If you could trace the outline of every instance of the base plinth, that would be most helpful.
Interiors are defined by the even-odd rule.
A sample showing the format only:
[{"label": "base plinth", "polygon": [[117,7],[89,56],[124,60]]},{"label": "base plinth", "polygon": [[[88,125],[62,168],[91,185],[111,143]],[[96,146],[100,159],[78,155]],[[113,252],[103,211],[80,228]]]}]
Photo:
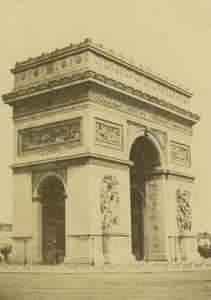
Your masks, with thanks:
[{"label": "base plinth", "polygon": [[179,236],[179,244],[180,250],[181,260],[190,260],[199,259],[200,257],[200,256],[197,250],[198,245],[197,244],[197,238],[195,234],[190,232],[181,232]]}]

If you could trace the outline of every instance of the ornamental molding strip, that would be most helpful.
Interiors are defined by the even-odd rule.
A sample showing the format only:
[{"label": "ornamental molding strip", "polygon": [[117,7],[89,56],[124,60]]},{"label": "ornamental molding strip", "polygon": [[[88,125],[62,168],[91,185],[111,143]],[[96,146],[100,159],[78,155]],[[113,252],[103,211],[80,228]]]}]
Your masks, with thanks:
[{"label": "ornamental molding strip", "polygon": [[18,151],[19,154],[23,154],[30,151],[41,151],[46,148],[58,145],[65,144],[77,145],[82,143],[82,134],[81,119],[77,118],[79,119],[74,119],[66,121],[59,122],[47,125],[35,127],[28,129],[20,130],[18,133],[19,140]]}]

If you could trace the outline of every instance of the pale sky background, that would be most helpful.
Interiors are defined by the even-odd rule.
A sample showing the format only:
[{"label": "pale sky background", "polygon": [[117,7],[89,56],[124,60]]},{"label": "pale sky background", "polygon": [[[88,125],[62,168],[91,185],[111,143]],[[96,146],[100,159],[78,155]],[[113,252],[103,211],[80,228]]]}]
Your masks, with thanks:
[{"label": "pale sky background", "polygon": [[[193,94],[191,110],[202,116],[201,121],[194,128],[194,142],[192,152],[192,160],[194,171],[197,177],[195,184],[195,195],[192,200],[194,228],[198,231],[211,231],[211,143],[210,139],[211,121],[211,95],[210,91],[211,79],[211,0],[0,0],[0,95],[11,92],[13,85],[13,76],[9,70],[14,67],[16,61],[23,61],[31,57],[35,57],[44,52],[50,52],[55,49],[67,46],[71,43],[77,43],[89,37],[95,42],[103,45],[107,48],[111,49],[127,58],[150,68],[154,71],[188,87]],[[13,128],[11,108],[0,101],[0,107],[0,205],[0,222],[12,222],[12,171],[8,166],[12,164],[13,141]]]}]

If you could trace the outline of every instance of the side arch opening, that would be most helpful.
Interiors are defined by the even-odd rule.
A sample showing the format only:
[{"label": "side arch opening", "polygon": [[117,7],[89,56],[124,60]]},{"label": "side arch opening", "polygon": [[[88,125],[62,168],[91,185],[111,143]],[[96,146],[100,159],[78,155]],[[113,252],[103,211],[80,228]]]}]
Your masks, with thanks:
[{"label": "side arch opening", "polygon": [[41,192],[42,214],[42,246],[43,262],[46,264],[58,264],[64,261],[65,253],[65,190],[64,186],[62,182],[58,177],[54,176],[50,176],[46,178],[42,184]]},{"label": "side arch opening", "polygon": [[147,237],[146,196],[145,188],[146,184],[146,173],[153,172],[162,167],[162,160],[159,151],[156,146],[151,139],[145,136],[141,136],[136,138],[132,145],[130,152],[130,159],[133,163],[130,172],[130,184],[131,206],[131,231],[132,253],[135,256],[136,260],[141,260],[145,259],[148,255],[146,247]]}]

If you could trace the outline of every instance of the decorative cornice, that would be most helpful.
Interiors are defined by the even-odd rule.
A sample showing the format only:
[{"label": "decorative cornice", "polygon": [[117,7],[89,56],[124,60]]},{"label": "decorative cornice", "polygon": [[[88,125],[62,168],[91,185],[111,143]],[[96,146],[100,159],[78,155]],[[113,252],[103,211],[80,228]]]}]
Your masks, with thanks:
[{"label": "decorative cornice", "polygon": [[69,166],[80,165],[92,164],[115,168],[127,170],[129,171],[129,167],[133,164],[132,163],[131,161],[114,158],[101,155],[97,155],[92,153],[85,153],[85,154],[70,156],[59,158],[50,159],[39,161],[32,162],[28,163],[16,164],[10,166],[13,170],[14,174],[22,173],[27,172],[39,172],[43,171],[50,170],[65,168]]},{"label": "decorative cornice", "polygon": [[144,173],[146,174],[144,175],[148,177],[155,176],[165,176],[165,178],[170,179],[175,179],[181,178],[190,180],[192,183],[195,179],[195,176],[190,174],[179,172],[172,170],[167,170],[161,169],[163,170],[156,170]]},{"label": "decorative cornice", "polygon": [[200,117],[188,111],[189,100],[192,94],[180,87],[156,76],[138,66],[134,65],[132,61],[127,61],[121,56],[116,55],[111,51],[104,50],[101,45],[97,45],[86,39],[82,44],[72,45],[61,50],[57,49],[51,53],[42,55],[38,58],[30,59],[21,63],[17,63],[15,68],[11,71],[15,74],[15,79],[13,92],[8,94],[3,95],[4,102],[12,106],[14,102],[43,93],[64,88],[77,83],[90,80],[95,81],[118,90],[122,90],[129,95],[137,96],[160,107],[165,107],[166,110],[171,110],[176,113],[181,114],[198,121]]},{"label": "decorative cornice", "polygon": [[106,105],[110,107],[118,109],[118,111],[122,111],[128,114],[134,115],[142,118],[151,122],[164,125],[165,127],[169,127],[192,135],[192,126],[197,122],[192,119],[183,117],[183,116],[174,113],[168,110],[165,110],[159,107],[145,101],[137,97],[131,97],[127,95],[121,94],[112,90],[107,91],[105,87],[101,87],[95,84],[89,93],[89,100],[97,103]]},{"label": "decorative cornice", "polygon": [[87,72],[75,74],[71,76],[67,76],[56,79],[51,80],[47,82],[32,86],[3,95],[2,96],[3,99],[6,105],[7,104],[13,106],[13,102],[22,100],[23,99],[36,96],[40,96],[39,97],[43,95],[43,93],[53,93],[51,92],[57,93],[67,87],[70,87],[75,84],[75,81],[85,79],[91,75],[89,71],[85,71]]},{"label": "decorative cornice", "polygon": [[[62,80],[52,81],[52,86],[56,87],[53,91],[46,87],[51,84],[50,83],[31,88],[16,92],[11,93],[3,96],[4,102],[14,107],[14,113],[16,116],[16,110],[21,116],[30,113],[30,109],[33,113],[33,106],[37,106],[37,112],[41,109],[51,109],[58,105],[68,105],[72,102],[84,101],[87,100],[87,93],[91,88],[104,93],[108,93],[108,97],[111,95],[119,98],[125,101],[129,101],[131,106],[136,105],[141,105],[147,107],[153,111],[161,111],[165,114],[171,116],[171,118],[175,116],[181,120],[186,120],[190,127],[200,120],[199,116],[190,112],[159,99],[151,96],[150,95],[134,89],[128,92],[126,86],[117,82],[113,82],[112,89],[110,84],[106,78],[97,76],[97,74],[91,71],[87,71],[82,74],[77,74],[79,80],[85,79],[84,83],[77,84],[69,78],[63,78],[63,84]],[[25,107],[18,108],[23,102],[30,102],[29,109],[29,113]],[[99,80],[103,83],[103,85],[99,84]],[[89,91],[89,99],[91,95]],[[63,98],[59,96],[63,94]],[[35,101],[35,99],[39,99],[39,101]],[[68,80],[69,84],[66,84]],[[116,89],[117,85],[119,89]],[[50,100],[47,99],[49,96]]]},{"label": "decorative cornice", "polygon": [[20,240],[24,241],[28,241],[27,242],[35,237],[31,236],[12,236],[12,239]]}]

